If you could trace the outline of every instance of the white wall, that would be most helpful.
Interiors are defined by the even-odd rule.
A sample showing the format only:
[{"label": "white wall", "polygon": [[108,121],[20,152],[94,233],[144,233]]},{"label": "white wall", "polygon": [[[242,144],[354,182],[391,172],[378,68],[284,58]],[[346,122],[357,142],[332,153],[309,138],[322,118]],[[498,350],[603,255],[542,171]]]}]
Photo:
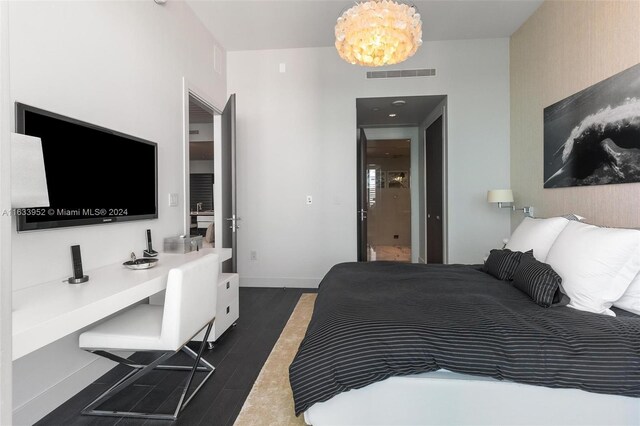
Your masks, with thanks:
[{"label": "white wall", "polygon": [[[183,122],[183,76],[202,90],[221,108],[226,100],[226,69],[218,75],[214,70],[214,39],[184,2],[168,2],[162,7],[152,1],[114,2],[9,2],[11,99],[139,137],[158,142],[159,170],[159,219],[155,220],[62,229],[19,234],[12,232],[14,290],[68,276],[71,271],[69,245],[81,244],[85,270],[124,260],[131,251],[141,252],[145,243],[144,230],[151,227],[155,241],[182,233],[185,213],[180,207],[168,207],[168,193],[178,193],[183,198]],[[109,364],[94,362],[95,357],[78,350],[76,336],[71,336],[14,362],[14,424],[32,423],[96,378]]]},{"label": "white wall", "polygon": [[213,123],[189,123],[189,131],[197,131],[197,134],[189,134],[189,138],[190,142],[206,142],[213,141]]},{"label": "white wall", "polygon": [[411,185],[410,189],[411,205],[411,256],[412,262],[417,262],[420,249],[419,228],[419,167],[420,163],[419,156],[419,129],[416,127],[403,127],[399,128],[371,128],[365,129],[365,133],[368,139],[372,140],[377,139],[411,139],[410,150],[411,161],[410,174],[410,179]]},{"label": "white wall", "polygon": [[[2,214],[0,218],[0,425],[7,425],[12,424],[12,308],[11,302],[12,294],[11,265],[11,218]],[[11,167],[10,154],[10,129],[11,105],[9,96],[8,25],[8,6],[6,2],[0,2],[0,211],[10,210],[10,171]]]},{"label": "white wall", "polygon": [[[242,285],[269,286],[315,286],[333,264],[356,260],[356,97],[422,95],[448,95],[449,153],[449,262],[480,262],[485,252],[496,246],[509,229],[509,215],[501,215],[485,201],[486,189],[509,185],[509,60],[508,39],[426,42],[417,55],[393,69],[437,67],[437,77],[366,80],[364,68],[348,64],[340,59],[333,48],[315,48],[228,52],[228,93],[237,93],[238,117],[238,212],[243,221],[239,237],[238,262]],[[313,195],[314,203],[310,206],[304,204],[306,194]],[[250,250],[257,250],[257,261],[249,261]],[[286,63],[286,73],[279,73],[279,63]]]}]

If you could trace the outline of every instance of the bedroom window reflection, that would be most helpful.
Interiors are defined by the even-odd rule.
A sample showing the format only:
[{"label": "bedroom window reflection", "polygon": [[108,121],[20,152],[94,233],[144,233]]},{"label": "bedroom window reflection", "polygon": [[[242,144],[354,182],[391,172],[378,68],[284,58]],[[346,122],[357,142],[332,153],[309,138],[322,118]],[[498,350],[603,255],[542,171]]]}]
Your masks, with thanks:
[{"label": "bedroom window reflection", "polygon": [[384,183],[383,172],[381,172],[380,167],[374,164],[370,164],[368,167],[368,177],[367,181],[368,199],[368,203],[369,207],[374,207],[376,203],[376,196],[379,188],[384,188]]}]

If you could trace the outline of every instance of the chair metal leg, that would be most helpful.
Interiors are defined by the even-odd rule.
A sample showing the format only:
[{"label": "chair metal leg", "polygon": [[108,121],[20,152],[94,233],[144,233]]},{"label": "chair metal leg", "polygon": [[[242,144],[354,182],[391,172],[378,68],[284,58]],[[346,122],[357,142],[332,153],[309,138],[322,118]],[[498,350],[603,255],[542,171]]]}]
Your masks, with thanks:
[{"label": "chair metal leg", "polygon": [[[133,413],[114,411],[94,410],[96,408],[114,395],[154,369],[155,366],[166,360],[174,354],[170,352],[165,352],[153,362],[142,368],[136,368],[126,376],[102,394],[82,410],[81,414],[86,415],[109,416],[129,416],[133,417]],[[136,415],[135,417],[141,417]]]},{"label": "chair metal leg", "polygon": [[[211,322],[208,326],[196,357],[193,370],[191,372],[186,385],[183,391],[177,408],[175,413],[176,417],[186,406],[203,385],[208,378],[212,375],[215,369],[207,361],[202,359],[202,354],[206,345],[208,337],[212,328],[213,322]],[[202,360],[212,369],[205,378],[191,394],[188,399],[184,400],[196,372],[195,367],[199,365]],[[193,354],[193,351],[185,345],[184,348],[187,348],[187,352]]]},{"label": "chair metal leg", "polygon": [[[165,352],[158,358],[148,365],[135,364],[129,360],[102,350],[91,351],[96,354],[128,366],[134,369],[88,405],[80,413],[84,415],[125,417],[160,420],[176,420],[178,415],[186,406],[215,371],[215,367],[201,357],[206,345],[206,341],[211,330],[213,321],[207,327],[204,339],[197,353],[186,346],[175,352]],[[186,384],[175,411],[171,414],[158,414],[111,410],[96,410],[96,408],[122,390],[154,369],[185,371],[190,371]],[[188,366],[164,365],[163,362],[182,350],[195,360],[192,367]],[[199,371],[209,372],[185,401],[195,375]]]}]

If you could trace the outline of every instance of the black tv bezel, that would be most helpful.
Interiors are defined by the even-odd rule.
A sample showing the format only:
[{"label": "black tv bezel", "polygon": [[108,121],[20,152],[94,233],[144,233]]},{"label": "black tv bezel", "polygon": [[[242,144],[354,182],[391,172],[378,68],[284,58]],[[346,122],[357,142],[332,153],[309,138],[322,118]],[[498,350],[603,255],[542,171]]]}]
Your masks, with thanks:
[{"label": "black tv bezel", "polygon": [[[157,143],[82,121],[28,105],[19,102],[15,102],[16,125],[16,133],[25,134],[25,112],[32,112],[74,124],[79,125],[141,143],[145,143],[154,147],[154,152],[155,174],[154,178],[155,200],[155,213],[151,214],[113,217],[103,217],[72,219],[61,221],[46,221],[34,223],[27,223],[25,215],[17,215],[17,232],[40,230],[102,224],[118,223],[137,220],[141,220],[158,219],[158,147]],[[148,185],[147,181],[144,186]]]}]

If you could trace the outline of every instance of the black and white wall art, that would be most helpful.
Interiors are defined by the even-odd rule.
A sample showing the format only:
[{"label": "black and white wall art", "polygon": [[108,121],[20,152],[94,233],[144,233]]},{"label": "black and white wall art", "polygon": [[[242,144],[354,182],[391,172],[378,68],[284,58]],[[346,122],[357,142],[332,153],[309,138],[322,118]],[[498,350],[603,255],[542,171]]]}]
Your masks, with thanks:
[{"label": "black and white wall art", "polygon": [[640,63],[579,92],[544,109],[544,187],[548,188],[640,182]]}]

